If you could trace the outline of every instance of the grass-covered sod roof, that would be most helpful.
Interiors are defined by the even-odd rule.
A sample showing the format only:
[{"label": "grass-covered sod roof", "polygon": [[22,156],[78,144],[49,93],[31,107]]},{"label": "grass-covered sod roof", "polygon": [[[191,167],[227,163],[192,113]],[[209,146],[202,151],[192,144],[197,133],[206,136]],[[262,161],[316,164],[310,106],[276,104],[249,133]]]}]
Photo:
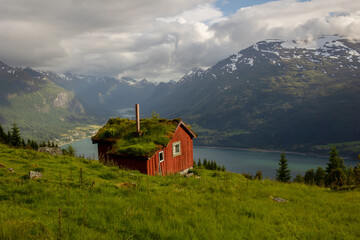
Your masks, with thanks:
[{"label": "grass-covered sod roof", "polygon": [[164,147],[168,144],[176,129],[176,128],[181,121],[181,119],[177,119],[171,120],[155,118],[147,119],[140,119],[140,134],[136,133],[136,121],[127,119],[114,118],[109,120],[105,126],[99,130],[97,134],[91,138],[94,142],[105,141],[115,143],[109,153],[111,154],[132,156],[139,157],[150,157],[158,150]]}]

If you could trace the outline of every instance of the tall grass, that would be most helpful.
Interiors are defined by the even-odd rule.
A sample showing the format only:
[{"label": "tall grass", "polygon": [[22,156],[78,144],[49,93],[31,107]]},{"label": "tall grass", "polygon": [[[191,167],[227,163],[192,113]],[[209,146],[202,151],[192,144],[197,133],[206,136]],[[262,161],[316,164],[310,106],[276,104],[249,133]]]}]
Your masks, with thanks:
[{"label": "tall grass", "polygon": [[[349,191],[338,191],[299,184],[283,184],[267,180],[259,181],[249,181],[241,175],[228,172],[217,172],[198,168],[199,177],[195,176],[189,178],[173,175],[164,177],[143,175],[135,171],[127,171],[114,167],[101,165],[96,161],[67,157],[52,157],[46,154],[25,150],[10,149],[0,144],[0,163],[14,169],[15,173],[11,173],[5,168],[0,169],[0,239],[244,239],[356,239],[360,237],[360,210],[359,206],[360,194],[359,190]],[[23,175],[34,168],[43,169],[43,178],[39,180],[24,179]],[[280,203],[272,201],[276,197],[286,198],[288,202]],[[79,176],[81,168],[82,180]]]}]

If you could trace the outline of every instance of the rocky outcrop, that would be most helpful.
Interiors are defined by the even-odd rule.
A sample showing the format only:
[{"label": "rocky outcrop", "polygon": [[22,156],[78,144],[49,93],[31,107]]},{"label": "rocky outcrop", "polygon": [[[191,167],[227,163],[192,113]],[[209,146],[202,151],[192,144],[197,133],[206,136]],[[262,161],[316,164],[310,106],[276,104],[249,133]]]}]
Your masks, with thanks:
[{"label": "rocky outcrop", "polygon": [[63,155],[62,149],[61,148],[53,147],[42,147],[38,149],[38,152],[47,152],[51,154],[52,155]]},{"label": "rocky outcrop", "polygon": [[41,179],[42,178],[42,174],[41,172],[31,171],[30,171],[28,175],[29,179],[33,179],[33,180],[37,179]]},{"label": "rocky outcrop", "polygon": [[57,96],[54,101],[53,104],[55,107],[64,108],[67,106],[71,98],[71,96],[66,92],[61,92],[57,94]]}]

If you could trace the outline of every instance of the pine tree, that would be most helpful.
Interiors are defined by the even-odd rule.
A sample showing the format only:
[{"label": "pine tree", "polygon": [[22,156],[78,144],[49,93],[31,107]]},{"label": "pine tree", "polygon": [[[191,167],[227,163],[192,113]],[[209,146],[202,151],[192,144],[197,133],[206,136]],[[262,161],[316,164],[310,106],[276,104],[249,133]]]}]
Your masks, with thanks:
[{"label": "pine tree", "polygon": [[204,168],[207,169],[208,167],[208,163],[206,158],[204,158],[203,163]]},{"label": "pine tree", "polygon": [[326,186],[340,186],[344,185],[346,181],[346,177],[345,172],[346,174],[346,168],[344,164],[344,160],[343,159],[339,157],[337,152],[336,147],[332,147],[330,154],[329,161],[328,165],[326,169],[326,173],[327,173],[325,181]]},{"label": "pine tree", "polygon": [[11,129],[10,140],[10,144],[13,146],[17,147],[21,145],[21,142],[20,131],[15,122],[14,122]]},{"label": "pine tree", "polygon": [[338,151],[337,153],[336,147],[332,147],[331,150],[329,159],[329,163],[327,163],[327,167],[326,170],[327,174],[330,174],[331,171],[335,169],[340,169],[345,172],[346,168],[344,164],[344,160],[338,156]]},{"label": "pine tree", "polygon": [[276,180],[280,181],[281,182],[289,182],[291,178],[290,174],[290,170],[288,169],[288,165],[287,160],[284,153],[281,154],[281,159],[279,161],[279,169],[277,169]]},{"label": "pine tree", "polygon": [[31,140],[31,141],[30,145],[32,149],[37,150],[38,150],[39,147],[36,141],[35,140]]},{"label": "pine tree", "polygon": [[6,137],[7,139],[6,133],[5,133],[3,128],[0,124],[0,143],[5,143],[6,141]]},{"label": "pine tree", "polygon": [[198,167],[202,167],[202,163],[200,158],[199,157],[197,165]]},{"label": "pine tree", "polygon": [[10,130],[8,130],[6,139],[5,143],[8,144],[10,144],[11,140],[11,134]]}]

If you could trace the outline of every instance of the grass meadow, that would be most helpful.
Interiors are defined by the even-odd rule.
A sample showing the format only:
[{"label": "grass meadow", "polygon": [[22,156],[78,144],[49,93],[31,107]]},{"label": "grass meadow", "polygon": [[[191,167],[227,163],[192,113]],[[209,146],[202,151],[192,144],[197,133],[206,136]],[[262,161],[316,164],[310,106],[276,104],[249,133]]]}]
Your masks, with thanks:
[{"label": "grass meadow", "polygon": [[[143,175],[136,171],[122,170],[114,166],[105,166],[93,160],[63,156],[54,156],[29,150],[12,149],[0,144],[0,163],[6,167],[0,169],[0,239],[154,239],[360,239],[360,190],[338,191],[295,183],[287,184],[266,180],[247,180],[242,175],[228,172],[218,172],[197,168],[198,176],[186,177],[174,175],[164,177]],[[37,180],[30,180],[25,177],[30,170],[41,171],[44,178]],[[277,197],[289,200],[282,203],[271,200]],[[7,168],[12,168],[14,172],[10,172]]]}]

